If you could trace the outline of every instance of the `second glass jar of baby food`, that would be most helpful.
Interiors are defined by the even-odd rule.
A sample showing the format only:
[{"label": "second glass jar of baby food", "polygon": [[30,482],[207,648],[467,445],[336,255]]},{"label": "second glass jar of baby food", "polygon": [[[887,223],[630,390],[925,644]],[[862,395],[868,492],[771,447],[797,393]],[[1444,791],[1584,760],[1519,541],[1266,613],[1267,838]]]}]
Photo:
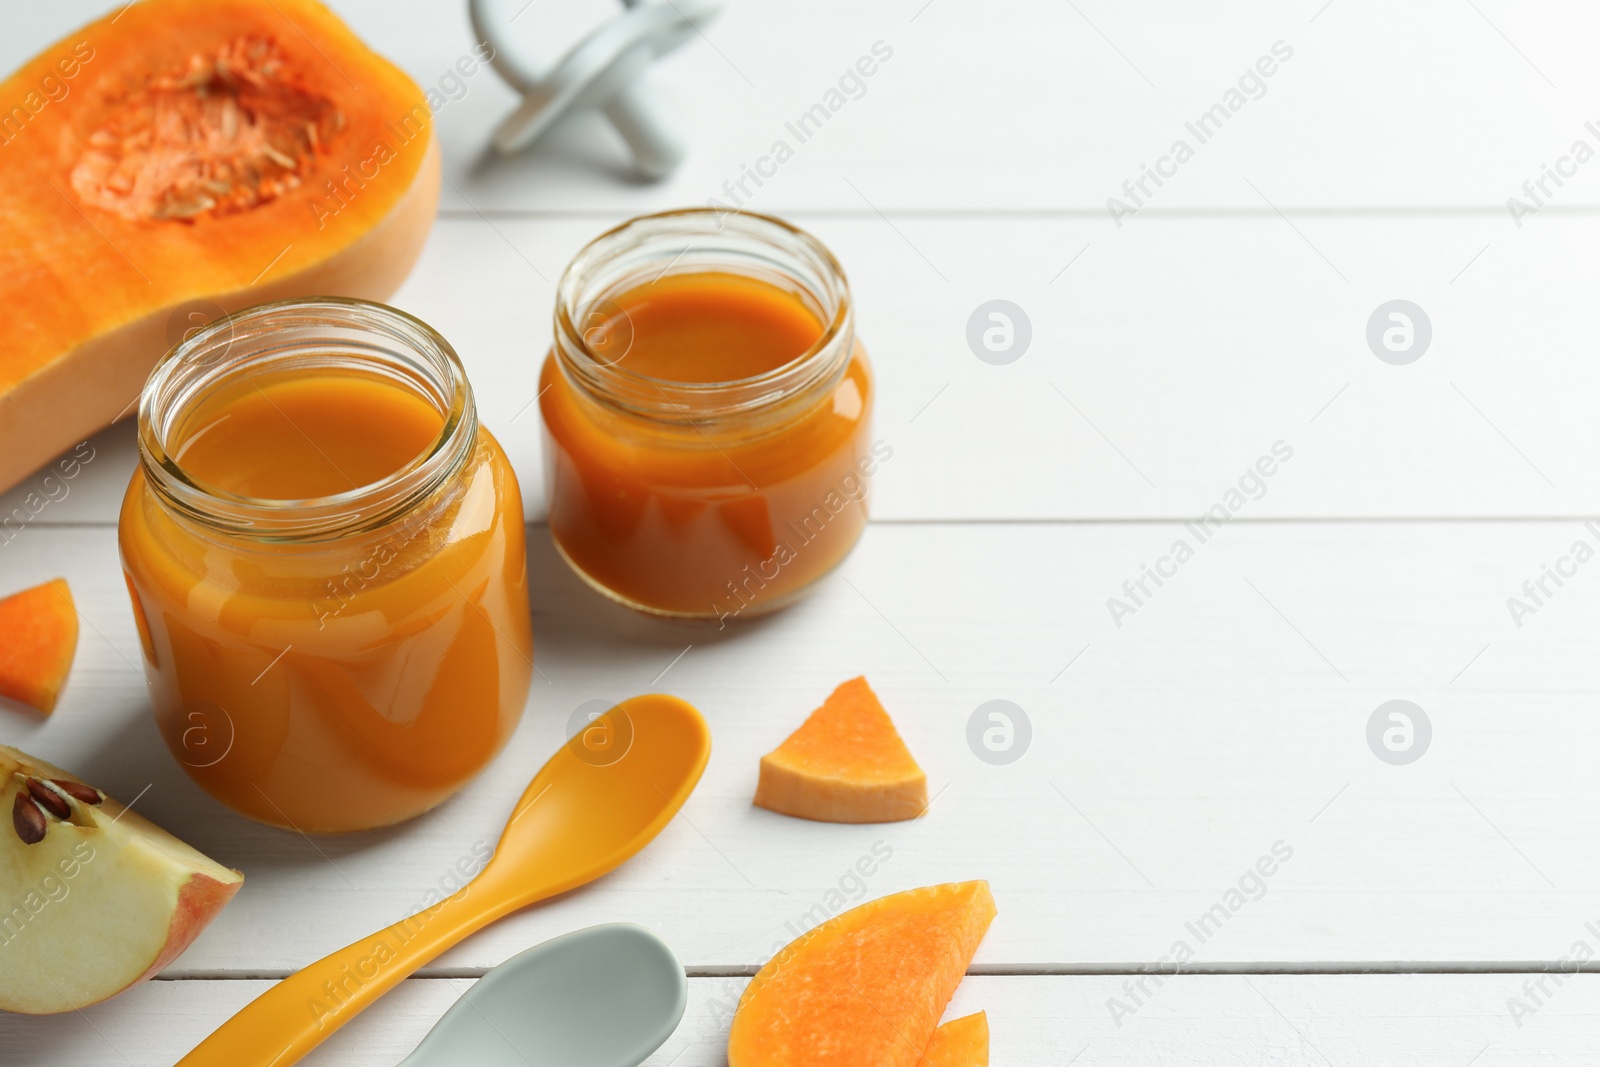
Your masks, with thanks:
[{"label": "second glass jar of baby food", "polygon": [[796,599],[844,559],[866,526],[868,484],[891,450],[869,438],[874,379],[855,333],[854,307],[844,272],[832,254],[810,234],[773,217],[692,209],[639,217],[598,237],[577,255],[558,285],[554,344],[540,375],[550,525],[556,548],[591,586],[629,607],[661,615],[725,620],[768,612]]},{"label": "second glass jar of baby food", "polygon": [[501,749],[522,714],[533,666],[520,491],[502,447],[478,423],[471,389],[454,350],[424,323],[384,305],[329,298],[266,304],[220,320],[183,342],[155,369],[142,395],[139,417],[140,463],[124,501],[118,533],[156,721],[170,749],[199,784],[230,807],[259,820],[305,831],[348,831],[393,823],[424,812],[460,788]]}]

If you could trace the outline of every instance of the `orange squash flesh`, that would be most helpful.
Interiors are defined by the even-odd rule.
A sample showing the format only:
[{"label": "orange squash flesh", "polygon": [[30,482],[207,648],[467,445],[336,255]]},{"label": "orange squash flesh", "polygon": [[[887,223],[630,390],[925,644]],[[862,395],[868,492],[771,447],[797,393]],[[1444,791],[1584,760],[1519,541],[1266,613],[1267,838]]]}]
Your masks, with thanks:
[{"label": "orange squash flesh", "polygon": [[914,1067],[920,1063],[948,1003],[996,912],[987,882],[975,881],[910,890],[866,903],[813,929],[783,950],[757,974],[742,996],[731,1027],[728,1048],[728,1067]]},{"label": "orange squash flesh", "polygon": [[47,714],[53,711],[74,659],[79,633],[78,617],[68,584],[63,578],[14,594],[0,601],[0,695],[35,708]]},{"label": "orange squash flesh", "polygon": [[990,1038],[986,1013],[980,1012],[944,1023],[936,1030],[919,1067],[988,1067]]},{"label": "orange squash flesh", "polygon": [[777,749],[762,758],[755,804],[773,811],[812,820],[843,823],[870,823],[906,820],[918,817],[927,807],[926,776],[907,749],[890,718],[864,678],[858,677],[840,685],[803,725]]},{"label": "orange squash flesh", "polygon": [[407,75],[371,51],[317,0],[140,0],[60,40],[0,84],[0,303],[9,310],[0,324],[0,490],[110,422],[127,415],[153,363],[185,334],[221,313],[268,300],[308,295],[341,295],[383,300],[399,286],[422,248],[438,204],[439,155],[426,97]]}]

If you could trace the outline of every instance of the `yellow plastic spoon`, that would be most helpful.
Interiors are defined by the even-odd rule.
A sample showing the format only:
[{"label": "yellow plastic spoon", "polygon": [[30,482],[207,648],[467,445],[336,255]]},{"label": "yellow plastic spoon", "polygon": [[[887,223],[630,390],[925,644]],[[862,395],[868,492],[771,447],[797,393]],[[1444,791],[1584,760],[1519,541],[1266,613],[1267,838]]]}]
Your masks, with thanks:
[{"label": "yellow plastic spoon", "polygon": [[710,755],[710,732],[702,716],[685,701],[666,695],[646,695],[629,699],[601,716],[561,748],[535,776],[512,814],[492,860],[472,882],[442,903],[317,961],[268,990],[233,1017],[180,1062],[178,1067],[285,1067],[296,1062],[404,978],[474,932],[515,911],[587,883],[611,871],[647,845],[676,814],[697,784]]}]

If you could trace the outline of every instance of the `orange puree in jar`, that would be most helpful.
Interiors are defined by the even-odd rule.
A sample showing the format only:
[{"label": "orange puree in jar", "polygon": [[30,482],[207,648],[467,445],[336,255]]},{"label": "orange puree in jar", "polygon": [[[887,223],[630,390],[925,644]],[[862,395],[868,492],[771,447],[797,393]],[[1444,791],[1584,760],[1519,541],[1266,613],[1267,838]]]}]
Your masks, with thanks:
[{"label": "orange puree in jar", "polygon": [[616,365],[636,374],[660,380],[689,383],[728,382],[770,372],[804,354],[822,336],[825,325],[799,295],[762,279],[715,271],[671,275],[625,291],[610,300],[608,320],[596,327],[631,338],[631,345]]},{"label": "orange puree in jar", "polygon": [[281,500],[307,499],[335,495],[380,481],[423,453],[443,429],[444,416],[424,400],[371,377],[351,373],[325,372],[309,376],[253,381],[206,398],[176,427],[174,459],[197,481],[236,495]]},{"label": "orange puree in jar", "polygon": [[[477,421],[464,375],[448,346],[420,324],[380,305],[321,301],[265,306],[236,316],[232,343],[204,332],[178,349],[153,375],[141,406],[141,463],[123,505],[120,541],[157,722],[171,750],[200,784],[224,803],[258,820],[308,831],[345,831],[393,823],[427,810],[461,787],[501,749],[522,714],[533,666],[520,495],[505,453]],[[318,350],[318,337],[344,338],[346,313],[377,337],[377,344]],[[385,345],[399,354],[387,360],[369,351]],[[257,341],[251,317],[263,318]]]},{"label": "orange puree in jar", "polygon": [[715,221],[716,212],[686,211],[641,218],[603,236],[581,253],[560,284],[556,343],[541,373],[550,528],[557,547],[584,580],[623,604],[658,614],[722,619],[759,614],[790,602],[839,564],[865,529],[867,483],[890,451],[870,443],[871,373],[855,335],[848,288],[836,262],[816,240],[780,221],[747,214]]}]

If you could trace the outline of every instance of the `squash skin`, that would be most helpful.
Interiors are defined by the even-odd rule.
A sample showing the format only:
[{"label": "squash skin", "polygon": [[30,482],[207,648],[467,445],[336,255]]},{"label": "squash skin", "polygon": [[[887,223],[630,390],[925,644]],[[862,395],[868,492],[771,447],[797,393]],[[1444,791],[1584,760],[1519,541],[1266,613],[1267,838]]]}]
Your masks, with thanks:
[{"label": "squash skin", "polygon": [[[0,129],[0,301],[11,310],[0,324],[0,490],[10,487],[66,448],[131,413],[149,370],[194,321],[174,312],[203,307],[200,320],[265,301],[312,295],[341,295],[384,301],[399,287],[420,254],[438,207],[441,157],[425,96],[410,78],[369,49],[317,0],[143,0],[61,40],[0,84],[0,123],[48,77],[67,88],[22,126]],[[272,37],[303,80],[348,115],[348,124],[311,166],[302,187],[240,213],[188,220],[130,219],[80,202],[70,176],[88,138],[140,80],[163,74],[236,38],[253,34]],[[374,144],[381,140],[393,150],[365,181],[342,168],[374,163]],[[93,50],[72,79],[62,79],[59,64],[83,53]],[[349,196],[340,206],[324,183],[338,179]]]}]

